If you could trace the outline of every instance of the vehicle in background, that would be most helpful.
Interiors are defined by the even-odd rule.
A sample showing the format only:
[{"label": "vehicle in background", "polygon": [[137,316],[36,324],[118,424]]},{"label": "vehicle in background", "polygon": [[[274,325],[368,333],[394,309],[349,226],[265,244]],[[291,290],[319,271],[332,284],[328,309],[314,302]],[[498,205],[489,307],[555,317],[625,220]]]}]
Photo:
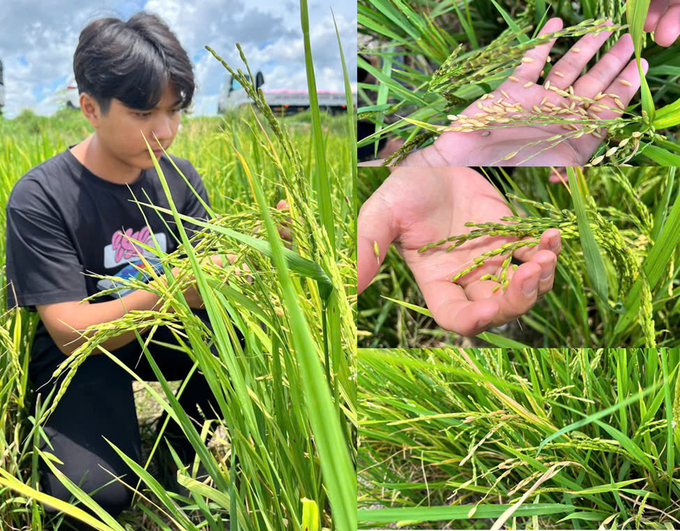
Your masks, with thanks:
[{"label": "vehicle in background", "polygon": [[[275,115],[281,116],[301,112],[310,107],[308,90],[276,89],[263,89],[265,99]],[[241,85],[231,74],[220,91],[217,112],[221,114],[228,110],[249,104],[251,100]],[[339,92],[323,90],[317,91],[319,108],[332,113],[346,111],[346,100],[344,92]],[[255,77],[255,87],[260,88],[264,83],[263,73],[258,71]],[[250,80],[250,76],[246,75],[246,79]]]},{"label": "vehicle in background", "polygon": [[2,115],[5,104],[5,91],[4,82],[3,65],[1,59],[0,61],[0,115]]},{"label": "vehicle in background", "polygon": [[72,109],[80,109],[79,94],[74,74],[73,76],[72,74],[68,81],[66,89],[66,107]]}]

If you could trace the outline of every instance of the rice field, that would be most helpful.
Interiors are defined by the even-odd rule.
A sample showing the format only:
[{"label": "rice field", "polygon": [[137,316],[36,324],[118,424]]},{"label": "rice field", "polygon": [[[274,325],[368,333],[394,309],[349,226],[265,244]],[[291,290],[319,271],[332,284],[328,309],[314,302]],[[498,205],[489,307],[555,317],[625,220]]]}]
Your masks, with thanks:
[{"label": "rice field", "polygon": [[[225,518],[233,530],[356,530],[356,449],[354,443],[356,428],[356,270],[354,190],[356,177],[354,116],[323,117],[314,105],[306,117],[277,120],[240,71],[233,73],[255,101],[253,108],[222,117],[184,118],[170,153],[191,161],[203,178],[212,206],[212,217],[197,236],[195,248],[181,229],[182,245],[171,255],[154,249],[167,271],[176,266],[178,275],[161,290],[162,304],[157,311],[132,312],[97,329],[58,369],[69,373],[62,387],[37,411],[26,410],[32,390],[27,379],[27,361],[38,315],[5,307],[5,239],[0,239],[2,301],[0,309],[0,456],[0,529],[29,527],[38,531],[60,522],[46,522],[43,501],[99,530],[218,529]],[[39,422],[58,402],[79,365],[108,338],[134,332],[142,350],[141,329],[171,324],[183,334],[182,348],[204,374],[221,407],[221,421],[197,431],[177,401],[173,387],[159,375],[160,387],[153,387],[132,374],[156,404],[181,425],[211,479],[199,483],[184,469],[177,480],[193,494],[189,500],[163,490],[147,470],[149,462],[139,464],[121,455],[138,475],[128,488],[139,488],[134,510],[119,523],[97,506],[88,494],[62,476],[74,503],[63,503],[37,490],[37,462],[50,456],[33,451],[41,435]],[[85,138],[91,130],[80,113],[63,111],[48,119],[24,114],[12,121],[0,118],[0,225],[4,235],[6,203],[14,182],[28,170]],[[215,332],[207,337],[181,293],[191,283],[194,278]],[[204,255],[234,253],[250,274],[237,276],[203,261]],[[221,455],[210,450],[204,442],[206,430],[219,430],[226,440]],[[292,248],[284,247],[276,228],[285,222],[292,236]],[[236,326],[246,337],[246,352],[230,340]],[[178,212],[167,191],[172,215],[179,227],[189,220]],[[150,285],[129,278],[124,287],[151,291]],[[307,27],[308,77],[314,79]],[[209,353],[208,339],[218,347],[219,359]],[[290,207],[285,213],[275,208],[282,198]],[[97,514],[97,519],[81,510],[85,504]],[[159,180],[166,181],[157,164]],[[102,353],[115,360],[115,352]]]},{"label": "rice field", "polygon": [[[678,64],[680,42],[657,44],[643,29],[650,1],[595,0],[568,3],[559,0],[459,1],[429,5],[421,2],[359,0],[360,66],[370,77],[360,85],[358,117],[373,124],[374,132],[359,140],[358,147],[373,146],[377,154],[379,140],[400,139],[404,144],[382,164],[398,164],[414,149],[434,144],[448,166],[527,165],[676,165],[680,162]],[[601,90],[588,90],[600,82],[606,66],[597,64],[614,46],[630,48],[634,62],[613,72]],[[460,151],[462,145],[469,145],[476,139],[474,153]],[[593,53],[593,60],[583,62],[584,55]],[[599,50],[585,50],[597,41]],[[608,59],[607,68],[613,68],[614,60]],[[422,165],[425,155],[412,164]],[[550,51],[543,49],[554,41]],[[500,146],[492,150],[490,142]]]},{"label": "rice field", "polygon": [[[442,242],[432,241],[430,248],[442,255],[466,240],[504,235],[534,241],[548,228],[559,228],[562,238],[562,252],[558,258],[553,288],[518,320],[499,328],[492,328],[473,339],[464,338],[441,328],[433,321],[417,282],[395,246],[390,247],[374,280],[359,297],[358,333],[360,348],[391,347],[409,348],[457,346],[538,347],[673,347],[680,332],[678,317],[680,288],[675,262],[678,256],[680,194],[674,168],[590,168],[570,170],[569,183],[550,183],[550,168],[514,169],[511,173],[495,169],[482,170],[499,190],[498,196],[514,214],[506,219],[479,219],[456,234],[441,233]],[[359,199],[362,204],[390,175],[386,169],[360,168]],[[453,282],[484,263],[486,257],[479,252],[473,260],[451,270]],[[510,250],[492,247],[492,251],[504,259]],[[411,168],[396,171],[417,171]],[[475,196],[468,199],[475,205]]]},{"label": "rice field", "polygon": [[680,386],[678,349],[521,349],[452,348],[446,349],[359,349],[359,436],[358,440],[359,528],[460,529],[677,529],[680,524],[680,491],[677,457],[680,446]]}]

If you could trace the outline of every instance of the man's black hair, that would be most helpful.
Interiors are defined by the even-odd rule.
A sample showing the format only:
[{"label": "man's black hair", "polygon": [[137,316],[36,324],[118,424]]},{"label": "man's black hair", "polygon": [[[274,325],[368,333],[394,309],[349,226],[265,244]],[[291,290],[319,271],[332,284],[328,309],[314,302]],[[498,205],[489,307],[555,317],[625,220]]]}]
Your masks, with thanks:
[{"label": "man's black hair", "polygon": [[101,18],[93,21],[82,30],[74,56],[73,65],[76,82],[80,93],[86,92],[96,100],[105,116],[109,113],[111,98],[116,98],[128,107],[141,110],[152,110],[161,100],[166,82],[176,89],[181,109],[186,109],[191,103],[195,89],[195,83],[191,61],[175,35],[158,15],[142,11],[135,14],[126,22],[114,17]]}]

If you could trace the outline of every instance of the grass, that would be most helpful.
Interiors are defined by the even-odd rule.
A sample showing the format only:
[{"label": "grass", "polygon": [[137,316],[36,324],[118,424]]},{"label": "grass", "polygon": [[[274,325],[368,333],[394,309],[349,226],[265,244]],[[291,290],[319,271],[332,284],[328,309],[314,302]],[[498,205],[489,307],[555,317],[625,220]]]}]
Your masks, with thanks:
[{"label": "grass", "polygon": [[[376,83],[359,83],[359,116],[376,124],[375,133],[361,140],[357,146],[376,145],[381,138],[393,135],[403,138],[406,144],[388,162],[397,162],[412,149],[430,144],[438,134],[446,130],[473,131],[477,129],[502,128],[520,125],[560,125],[563,130],[556,137],[541,141],[546,149],[582,134],[603,135],[606,128],[607,138],[592,155],[590,164],[677,165],[680,158],[678,137],[680,90],[677,83],[680,65],[677,61],[680,41],[668,48],[659,47],[642,28],[650,1],[617,1],[604,0],[576,3],[559,1],[507,0],[501,3],[476,0],[457,0],[451,3],[431,5],[423,2],[395,0],[360,0],[358,8],[359,31],[372,40],[358,51],[365,56],[378,56],[390,69],[375,68],[360,56],[358,64],[376,78]],[[542,104],[531,108],[501,108],[494,113],[492,105],[485,105],[486,116],[477,120],[460,120],[451,128],[452,119],[474,101],[492,91],[508,78],[527,50],[559,36],[550,55],[562,57],[580,35],[600,31],[596,26],[608,17],[613,23],[614,33],[596,55],[596,61],[627,31],[633,37],[636,61],[645,58],[650,65],[641,90],[626,109],[613,98],[591,100],[549,87],[562,96],[572,111],[567,118],[562,107]],[[547,19],[554,16],[562,17],[565,28],[542,37],[535,37]],[[595,113],[607,107],[621,114],[616,119],[600,120]],[[509,154],[506,160],[519,163]]]},{"label": "grass", "polygon": [[[503,221],[478,224],[467,234],[450,236],[449,242],[461,242],[488,234],[538,237],[546,229],[556,227],[562,231],[563,249],[557,263],[554,288],[515,324],[503,329],[489,329],[496,336],[480,335],[476,346],[508,346],[507,339],[532,347],[628,347],[673,346],[680,330],[679,311],[680,286],[674,265],[678,254],[680,192],[674,169],[646,167],[637,169],[593,168],[571,172],[571,187],[548,183],[548,168],[515,169],[510,176],[503,170],[488,170],[508,199],[516,215]],[[417,284],[396,250],[391,247],[375,280],[359,297],[359,347],[392,346],[406,348],[411,347],[471,345],[459,337],[438,328],[430,318]],[[360,174],[360,200],[365,200],[387,176],[387,170],[362,168]],[[482,255],[470,268],[480,265],[485,259]],[[499,248],[493,253],[503,255],[509,250]],[[446,248],[444,241],[431,243]]]},{"label": "grass", "polygon": [[[356,257],[354,227],[352,148],[346,116],[331,118],[316,112],[311,126],[293,127],[289,117],[282,128],[245,79],[240,80],[260,108],[217,118],[185,118],[171,153],[190,160],[202,175],[212,203],[211,218],[191,243],[181,227],[188,220],[177,211],[158,165],[158,175],[166,190],[182,242],[176,252],[165,256],[156,245],[146,248],[162,260],[167,275],[174,266],[180,269],[167,285],[128,280],[127,287],[156,291],[164,302],[157,312],[132,312],[102,327],[58,368],[72,375],[91,352],[107,339],[133,330],[151,366],[157,368],[137,331],[148,326],[174,325],[182,333],[179,345],[203,372],[220,406],[220,422],[203,430],[223,430],[228,448],[220,459],[203,443],[205,434],[197,431],[179,405],[170,385],[156,369],[159,387],[132,377],[181,426],[212,479],[205,485],[194,481],[187,470],[180,471],[179,482],[191,490],[193,499],[182,499],[165,491],[146,470],[149,463],[138,464],[121,455],[138,475],[137,514],[117,523],[76,486],[63,479],[70,491],[99,515],[88,522],[99,529],[137,528],[140,513],[152,518],[150,495],[158,504],[157,527],[166,521],[181,529],[197,529],[197,524],[187,516],[191,510],[212,530],[229,514],[231,529],[260,530],[327,528],[342,530],[355,529],[355,344]],[[33,450],[40,434],[38,422],[64,393],[70,377],[40,412],[25,410],[32,389],[27,381],[27,361],[37,317],[23,309],[8,311],[3,306],[0,318],[0,343],[7,356],[2,356],[0,450],[5,457],[0,478],[3,526],[29,525],[38,531],[47,525],[40,502],[59,503],[36,490],[38,458],[50,463],[48,453],[39,455]],[[14,182],[29,169],[83,139],[90,131],[81,115],[64,111],[49,120],[24,114],[16,121],[0,120],[0,203],[5,204]],[[214,329],[212,334],[201,326],[181,294],[192,275],[195,279]],[[251,269],[251,280],[200,262],[205,255],[233,253]],[[283,214],[274,207],[281,198],[288,202],[293,248],[284,250],[273,223],[283,221]],[[60,504],[64,512],[88,520],[73,504]],[[245,334],[247,349],[244,353],[235,338],[235,326]],[[318,187],[324,180],[325,213],[321,215]],[[220,356],[213,356],[206,345],[213,341]],[[311,144],[324,151],[323,158],[310,150]],[[331,219],[335,237],[325,228]],[[4,227],[4,207],[0,214],[0,226]],[[7,285],[3,267],[1,286]],[[147,204],[160,215],[161,208]],[[116,361],[115,353],[103,353]],[[3,238],[0,256],[5,255]]]},{"label": "grass", "polygon": [[549,529],[673,529],[680,523],[677,451],[680,446],[678,370],[680,359],[678,349],[450,349],[418,350],[359,349],[359,516],[360,529],[398,522],[413,529]]}]

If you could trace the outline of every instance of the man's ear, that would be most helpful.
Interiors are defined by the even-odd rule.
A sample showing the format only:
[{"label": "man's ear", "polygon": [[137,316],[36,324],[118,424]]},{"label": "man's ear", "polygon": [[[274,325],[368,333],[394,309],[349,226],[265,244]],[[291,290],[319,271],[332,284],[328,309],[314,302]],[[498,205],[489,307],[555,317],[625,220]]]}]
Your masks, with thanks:
[{"label": "man's ear", "polygon": [[100,106],[88,93],[82,92],[79,97],[80,103],[80,107],[83,114],[95,129],[98,128],[101,114]]}]

